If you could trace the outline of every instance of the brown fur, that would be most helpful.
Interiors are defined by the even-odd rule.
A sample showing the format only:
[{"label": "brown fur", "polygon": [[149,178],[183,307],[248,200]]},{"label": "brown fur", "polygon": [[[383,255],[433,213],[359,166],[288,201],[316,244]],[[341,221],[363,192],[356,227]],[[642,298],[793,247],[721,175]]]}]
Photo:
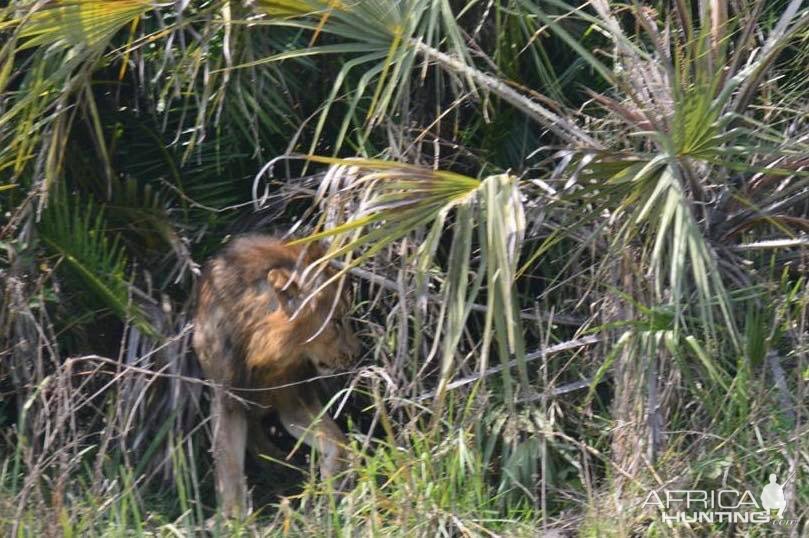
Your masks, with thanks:
[{"label": "brown fur", "polygon": [[[216,486],[222,507],[229,516],[240,516],[245,510],[244,452],[248,441],[257,450],[278,455],[260,427],[261,417],[271,409],[275,409],[286,429],[293,435],[321,451],[321,475],[326,478],[340,471],[345,440],[340,428],[325,414],[313,386],[304,382],[316,372],[326,373],[350,367],[359,351],[359,344],[347,319],[349,300],[336,281],[317,291],[335,273],[331,268],[321,269],[309,265],[324,254],[319,246],[290,246],[273,237],[254,235],[236,239],[206,265],[200,283],[193,344],[206,376],[220,385],[215,391],[213,406]],[[228,390],[250,402],[247,406],[227,395]]]}]

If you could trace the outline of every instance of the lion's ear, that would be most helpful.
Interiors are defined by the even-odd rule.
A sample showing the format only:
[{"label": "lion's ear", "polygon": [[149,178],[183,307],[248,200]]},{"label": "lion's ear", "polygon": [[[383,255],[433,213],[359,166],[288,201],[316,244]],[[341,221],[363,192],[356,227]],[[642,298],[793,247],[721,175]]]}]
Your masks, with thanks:
[{"label": "lion's ear", "polygon": [[281,304],[283,311],[289,316],[293,315],[300,306],[304,293],[301,288],[301,276],[299,272],[290,270],[285,268],[276,268],[269,271],[267,275],[267,280],[274,291]]},{"label": "lion's ear", "polygon": [[285,310],[297,308],[296,304],[299,299],[301,294],[300,283],[300,275],[295,271],[291,271],[282,267],[283,268],[271,269],[267,274],[267,281],[281,300],[282,303],[286,303],[287,307]]},{"label": "lion's ear", "polygon": [[297,295],[299,289],[297,273],[284,268],[274,268],[269,271],[267,275],[267,281],[278,294],[282,293],[290,295]]}]

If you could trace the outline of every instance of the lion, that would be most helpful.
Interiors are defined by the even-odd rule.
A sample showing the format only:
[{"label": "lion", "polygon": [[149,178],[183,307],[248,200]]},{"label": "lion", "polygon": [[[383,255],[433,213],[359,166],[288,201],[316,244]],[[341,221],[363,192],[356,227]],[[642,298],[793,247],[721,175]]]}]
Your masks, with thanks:
[{"label": "lion", "polygon": [[326,375],[351,368],[359,352],[359,342],[348,318],[351,298],[339,279],[326,284],[336,273],[330,266],[318,269],[312,264],[325,253],[320,245],[291,245],[271,236],[251,235],[236,239],[205,265],[200,281],[194,326],[193,345],[206,377],[216,383],[212,405],[215,481],[220,507],[228,517],[244,516],[247,488],[244,473],[244,459],[247,445],[259,452],[278,454],[261,426],[262,417],[272,409],[277,412],[284,427],[291,435],[319,451],[321,477],[325,479],[337,475],[343,468],[345,437],[338,425],[324,412],[315,387],[309,380],[316,374]]}]

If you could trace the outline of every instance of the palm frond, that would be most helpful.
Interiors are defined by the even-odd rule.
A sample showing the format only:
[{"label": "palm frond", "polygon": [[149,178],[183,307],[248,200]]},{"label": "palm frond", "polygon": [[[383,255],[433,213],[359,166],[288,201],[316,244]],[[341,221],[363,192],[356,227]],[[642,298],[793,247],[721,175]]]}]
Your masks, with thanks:
[{"label": "palm frond", "polygon": [[87,0],[56,0],[26,14],[18,20],[18,36],[21,40],[19,50],[35,47],[46,46],[65,47],[82,46],[91,48],[102,46],[119,30],[128,24],[134,23],[152,7],[152,2],[145,0],[117,0],[113,1]]},{"label": "palm frond", "polygon": [[134,322],[143,331],[151,335],[155,334],[133,297],[131,282],[127,275],[127,260],[118,236],[108,239],[106,232],[104,213],[91,202],[84,204],[70,202],[62,195],[51,200],[51,205],[43,214],[38,230],[45,245],[54,253],[60,257],[77,277],[82,280],[98,301],[126,322]]},{"label": "palm frond", "polygon": [[495,94],[568,142],[577,145],[597,146],[596,141],[565,116],[515,90],[506,83],[475,68],[449,5],[446,1],[411,0],[403,3],[384,0],[348,4],[314,1],[296,2],[257,2],[257,8],[274,17],[269,24],[326,33],[340,39],[339,43],[282,52],[249,65],[324,54],[362,54],[344,65],[335,80],[330,96],[324,104],[310,151],[314,153],[315,145],[319,139],[327,116],[350,73],[362,65],[364,72],[360,84],[356,85],[335,150],[335,155],[339,149],[353,113],[375,78],[376,86],[367,109],[366,122],[357,126],[363,130],[362,141],[366,138],[370,128],[379,123],[380,119],[393,111],[410,89],[409,79],[420,71],[417,55],[427,62],[434,62],[455,79],[462,81],[471,92],[477,93],[479,88]]},{"label": "palm frond", "polygon": [[[345,257],[343,272],[373,257],[391,244],[437,222],[444,225],[449,213],[453,212],[452,231],[445,278],[441,286],[441,300],[437,334],[443,334],[441,346],[442,367],[437,400],[440,404],[445,389],[455,371],[455,355],[473,305],[485,282],[487,302],[481,359],[477,366],[483,372],[488,366],[489,346],[496,340],[500,359],[516,356],[521,385],[527,387],[528,381],[518,299],[514,289],[518,261],[525,228],[525,219],[517,179],[507,175],[496,175],[480,180],[454,173],[394,162],[365,159],[338,159],[322,157],[308,157],[310,161],[333,165],[320,187],[319,200],[324,211],[319,226],[327,228],[296,241],[305,242],[328,238],[333,239],[327,258]],[[504,368],[503,375],[506,401],[511,401],[514,390],[509,368]],[[476,268],[470,265],[472,250],[477,243],[481,259]],[[432,261],[434,249],[424,248],[421,253]],[[420,260],[419,267],[429,266],[431,261]],[[479,231],[476,243],[473,231],[476,227]],[[433,242],[438,236],[431,232]],[[360,201],[354,206],[350,200]]]}]

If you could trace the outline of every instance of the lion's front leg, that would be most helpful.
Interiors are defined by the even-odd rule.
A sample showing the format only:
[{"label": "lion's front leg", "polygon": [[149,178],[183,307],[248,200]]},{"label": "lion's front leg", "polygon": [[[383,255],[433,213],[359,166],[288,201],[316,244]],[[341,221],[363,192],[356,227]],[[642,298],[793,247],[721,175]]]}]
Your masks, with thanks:
[{"label": "lion's front leg", "polygon": [[296,438],[319,451],[321,455],[320,471],[323,479],[332,477],[340,473],[345,468],[345,455],[344,447],[347,441],[339,426],[323,411],[323,407],[316,395],[306,392],[306,384],[299,387],[290,387],[283,396],[278,398],[276,405],[282,423],[287,431]]}]

